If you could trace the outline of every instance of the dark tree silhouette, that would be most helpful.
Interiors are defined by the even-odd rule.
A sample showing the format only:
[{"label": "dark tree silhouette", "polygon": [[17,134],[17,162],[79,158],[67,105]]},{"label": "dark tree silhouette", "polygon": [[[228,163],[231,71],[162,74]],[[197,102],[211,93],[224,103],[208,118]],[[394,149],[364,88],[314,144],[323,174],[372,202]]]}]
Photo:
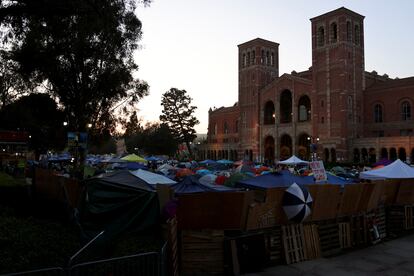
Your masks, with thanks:
[{"label": "dark tree silhouette", "polygon": [[160,115],[160,120],[168,125],[177,141],[181,143],[185,143],[189,151],[190,155],[192,155],[192,152],[190,144],[196,137],[196,132],[194,128],[199,122],[193,114],[197,107],[191,105],[191,97],[188,96],[186,90],[180,90],[175,88],[171,88],[171,89],[163,94],[161,105],[163,106],[162,115]]},{"label": "dark tree silhouette", "polygon": [[28,131],[31,136],[30,142],[30,146],[37,154],[44,153],[49,149],[61,150],[64,148],[66,140],[66,134],[63,128],[63,121],[64,115],[62,111],[58,109],[57,103],[46,94],[33,93],[27,96],[23,96],[14,102],[4,107],[0,112],[0,129],[7,129],[14,130],[18,129]]},{"label": "dark tree silhouette", "polygon": [[[0,1],[0,17],[3,29],[9,31],[3,32],[2,40],[9,48],[13,58],[19,65],[20,72],[25,78],[29,82],[44,86],[50,94],[57,98],[64,111],[71,130],[78,131],[85,131],[88,124],[92,124],[94,128],[102,127],[110,130],[114,128],[113,122],[115,118],[113,112],[115,108],[124,104],[134,104],[149,92],[147,84],[133,77],[138,68],[133,59],[133,53],[138,47],[137,41],[141,38],[141,23],[134,13],[137,1],[129,0],[44,0],[40,1],[26,0]],[[139,1],[147,4],[151,1]]]}]

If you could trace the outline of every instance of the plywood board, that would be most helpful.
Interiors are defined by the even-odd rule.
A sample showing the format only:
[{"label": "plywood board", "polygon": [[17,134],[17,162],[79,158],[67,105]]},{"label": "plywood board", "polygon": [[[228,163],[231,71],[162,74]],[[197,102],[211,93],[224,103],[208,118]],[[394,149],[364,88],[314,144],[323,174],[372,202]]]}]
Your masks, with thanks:
[{"label": "plywood board", "polygon": [[362,193],[363,188],[363,184],[354,184],[350,185],[345,185],[344,188],[342,195],[341,200],[339,207],[338,215],[344,216],[345,215],[349,215],[358,212],[358,207],[359,203]]},{"label": "plywood board", "polygon": [[311,221],[315,221],[331,219],[336,218],[338,214],[338,207],[341,200],[340,185],[322,184],[313,184],[308,186],[309,191],[313,199],[312,209],[312,213],[310,219]]},{"label": "plywood board", "polygon": [[414,204],[414,180],[410,179],[406,179],[408,180],[401,180],[398,191],[395,204]]},{"label": "plywood board", "polygon": [[177,216],[179,229],[245,229],[247,211],[248,206],[253,202],[253,194],[250,192],[229,192],[221,193],[217,192],[180,195],[178,198]]}]

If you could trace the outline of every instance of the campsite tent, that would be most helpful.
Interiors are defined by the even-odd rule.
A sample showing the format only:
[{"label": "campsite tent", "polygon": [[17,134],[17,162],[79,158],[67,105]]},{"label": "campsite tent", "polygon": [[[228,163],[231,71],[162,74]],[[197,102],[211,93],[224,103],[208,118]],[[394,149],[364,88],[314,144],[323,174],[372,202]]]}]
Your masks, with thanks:
[{"label": "campsite tent", "polygon": [[193,175],[188,175],[190,176],[187,176],[180,182],[171,186],[173,190],[174,190],[176,194],[187,194],[191,193],[212,192],[218,192],[235,191],[238,189],[235,189],[227,187],[221,185],[209,184],[205,184],[201,183],[197,177]]},{"label": "campsite tent", "polygon": [[135,154],[130,154],[126,156],[121,158],[122,160],[130,162],[134,162],[147,163],[147,160],[144,158]]},{"label": "campsite tent", "polygon": [[81,225],[86,236],[92,237],[104,229],[105,237],[109,239],[114,236],[129,231],[138,232],[150,230],[158,223],[159,215],[159,204],[158,197],[151,186],[128,171],[124,170],[89,178],[85,182],[86,190],[82,198],[82,202],[80,210],[81,220]]},{"label": "campsite tent", "polygon": [[361,172],[359,177],[362,179],[378,180],[383,179],[395,179],[414,178],[414,168],[411,167],[403,162],[399,159],[397,159],[397,160],[390,164],[382,168],[374,170],[369,171]]},{"label": "campsite tent", "polygon": [[132,174],[142,180],[151,185],[161,184],[170,185],[177,183],[173,180],[172,180],[169,178],[162,175],[150,172],[145,170],[139,169],[140,170],[131,171]]},{"label": "campsite tent", "polygon": [[[300,185],[313,184],[317,184],[314,180],[313,176],[301,176],[295,175],[291,173],[287,170],[283,170],[283,171],[275,173],[271,173],[263,175],[248,179],[241,180],[235,184],[236,187],[254,189],[264,189],[280,187],[289,187],[291,184],[296,183]],[[354,183],[350,180],[346,180],[327,173],[328,180],[324,183],[339,185],[344,185]]]},{"label": "campsite tent", "polygon": [[277,164],[292,165],[303,164],[307,164],[310,162],[301,159],[299,158],[294,155],[289,158],[285,160],[277,162],[279,163]]}]

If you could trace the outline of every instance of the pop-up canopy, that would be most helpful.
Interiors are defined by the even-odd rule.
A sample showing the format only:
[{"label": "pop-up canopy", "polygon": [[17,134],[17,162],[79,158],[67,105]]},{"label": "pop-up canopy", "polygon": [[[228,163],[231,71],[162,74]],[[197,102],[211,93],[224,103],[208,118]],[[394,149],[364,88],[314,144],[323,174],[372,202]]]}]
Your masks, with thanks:
[{"label": "pop-up canopy", "polygon": [[294,155],[289,158],[285,160],[277,162],[279,163],[277,164],[292,165],[303,164],[307,164],[310,162],[301,159],[299,158]]},{"label": "pop-up canopy", "polygon": [[411,167],[403,162],[399,159],[397,159],[397,160],[390,164],[382,168],[374,170],[363,172],[361,172],[359,177],[362,179],[378,180],[383,179],[397,179],[414,178],[414,168]]}]

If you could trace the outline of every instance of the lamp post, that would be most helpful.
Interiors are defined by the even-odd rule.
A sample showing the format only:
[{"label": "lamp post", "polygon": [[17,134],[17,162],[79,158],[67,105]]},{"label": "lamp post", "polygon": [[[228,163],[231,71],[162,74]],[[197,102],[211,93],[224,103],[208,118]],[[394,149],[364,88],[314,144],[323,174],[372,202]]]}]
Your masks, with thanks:
[{"label": "lamp post", "polygon": [[310,145],[311,161],[316,161],[317,159],[317,145],[320,139],[319,137],[308,136],[307,139],[310,143]]}]

